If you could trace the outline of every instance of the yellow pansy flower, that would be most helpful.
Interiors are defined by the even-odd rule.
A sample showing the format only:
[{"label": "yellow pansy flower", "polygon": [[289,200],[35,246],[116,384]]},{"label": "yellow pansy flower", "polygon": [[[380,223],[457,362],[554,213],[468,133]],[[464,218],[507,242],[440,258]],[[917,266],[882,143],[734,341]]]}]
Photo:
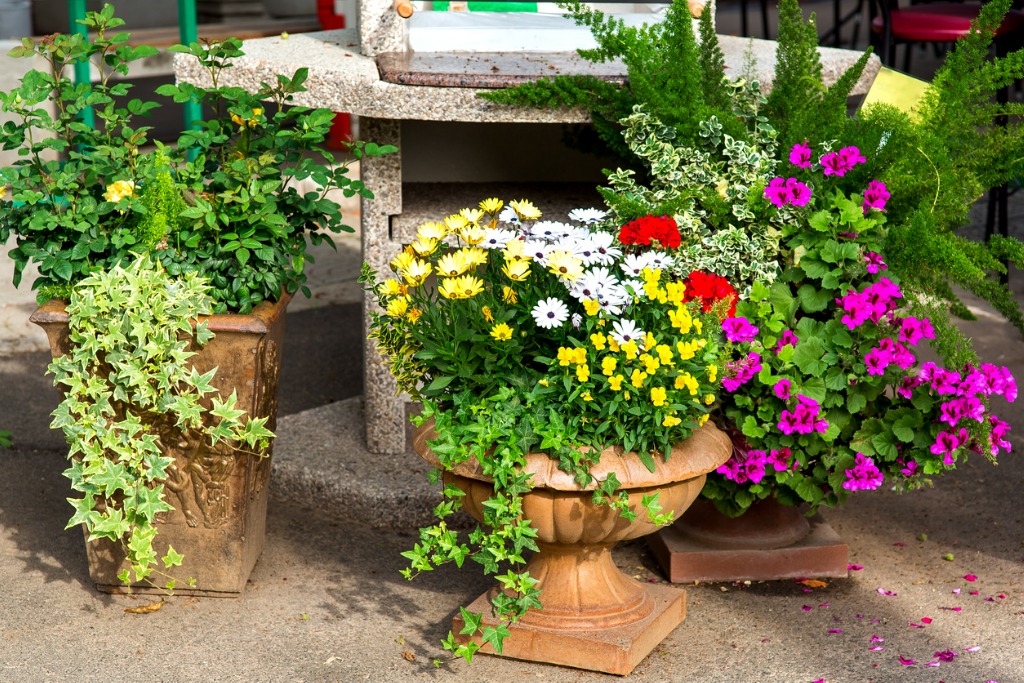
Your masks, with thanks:
[{"label": "yellow pansy flower", "polygon": [[592,316],[597,315],[600,310],[600,303],[596,300],[589,299],[582,302],[585,310],[588,316]]},{"label": "yellow pansy flower", "polygon": [[667,395],[666,389],[662,387],[653,387],[650,393],[652,404],[658,408],[666,403]]},{"label": "yellow pansy flower", "polygon": [[706,367],[709,382],[713,383],[716,381],[718,369],[717,365],[711,364]]},{"label": "yellow pansy flower", "polygon": [[696,343],[692,341],[681,342],[677,342],[676,347],[677,352],[681,360],[688,360],[693,358],[698,347]]},{"label": "yellow pansy flower", "polygon": [[559,362],[560,366],[566,367],[572,363],[572,348],[560,347],[557,352],[556,358]]},{"label": "yellow pansy flower", "polygon": [[684,284],[679,282],[669,282],[665,284],[666,290],[666,294],[669,300],[675,303],[679,303],[684,300],[686,288]]},{"label": "yellow pansy flower", "polygon": [[547,387],[549,386],[549,381],[545,378],[543,379],[538,380],[538,384],[542,386]]},{"label": "yellow pansy flower", "polygon": [[702,333],[703,326],[703,322],[699,319],[695,319],[693,322],[693,326],[698,334]]},{"label": "yellow pansy flower", "polygon": [[709,405],[713,404],[716,400],[716,395],[710,393],[704,396],[704,404]]},{"label": "yellow pansy flower", "polygon": [[653,375],[660,366],[660,362],[650,354],[645,353],[640,355],[639,360],[645,367],[646,372]]},{"label": "yellow pansy flower", "polygon": [[658,344],[655,348],[655,352],[656,352],[662,365],[673,365],[673,356],[671,348],[667,345],[663,344]]},{"label": "yellow pansy flower", "polygon": [[613,352],[619,352],[621,348],[618,342],[613,338],[609,336],[608,341],[609,350]]},{"label": "yellow pansy flower", "polygon": [[702,426],[707,422],[709,418],[709,414],[703,414],[705,415],[701,415],[697,422],[698,426]]},{"label": "yellow pansy flower", "polygon": [[621,350],[626,356],[628,358],[636,358],[639,354],[639,348],[635,341],[629,341],[619,345]]},{"label": "yellow pansy flower", "polygon": [[686,388],[692,396],[696,396],[699,390],[699,386],[695,378],[688,373],[683,372],[675,378],[675,388],[680,390]]},{"label": "yellow pansy flower", "polygon": [[576,377],[579,382],[586,382],[589,380],[590,376],[589,366],[582,364],[576,366]]},{"label": "yellow pansy flower", "polygon": [[231,114],[231,120],[241,127],[254,128],[258,123],[258,118],[263,112],[263,108],[252,108],[252,118],[244,119],[240,116],[236,114]]},{"label": "yellow pansy flower", "polygon": [[609,377],[608,380],[609,385],[613,391],[620,391],[622,383],[625,379],[623,375],[617,373],[616,375]]},{"label": "yellow pansy flower", "polygon": [[446,298],[453,299],[468,299],[483,291],[483,282],[480,278],[470,275],[453,278],[444,278],[438,290],[439,293]]},{"label": "yellow pansy flower", "polygon": [[493,326],[489,334],[498,341],[505,341],[511,339],[513,331],[511,327],[505,323],[499,323]]},{"label": "yellow pansy flower", "polygon": [[593,346],[595,350],[600,351],[604,350],[606,346],[606,338],[604,334],[600,333],[595,333],[590,335],[590,339]]},{"label": "yellow pansy flower", "polygon": [[539,209],[528,200],[511,200],[509,205],[516,213],[521,220],[538,220],[542,215]]},{"label": "yellow pansy flower", "polygon": [[688,309],[681,305],[674,310],[668,311],[669,319],[674,328],[679,329],[681,333],[685,334],[689,333],[693,325],[693,319]]},{"label": "yellow pansy flower", "polygon": [[605,356],[602,360],[602,373],[606,376],[611,376],[614,372],[617,365],[617,361],[614,357],[610,356]]},{"label": "yellow pansy flower", "polygon": [[525,281],[529,277],[530,271],[530,266],[528,262],[524,261],[506,261],[502,268],[502,273],[511,280],[517,282]]},{"label": "yellow pansy flower", "polygon": [[648,351],[652,350],[656,347],[657,343],[655,336],[652,332],[648,331],[645,336],[644,345],[644,351]]},{"label": "yellow pansy flower", "polygon": [[672,427],[677,425],[681,423],[681,419],[673,415],[668,415],[663,419],[662,425],[666,427]]},{"label": "yellow pansy flower", "polygon": [[635,368],[632,373],[630,379],[633,386],[637,388],[642,388],[644,381],[648,377],[648,373],[642,371],[638,368]]},{"label": "yellow pansy flower", "polygon": [[588,391],[584,392],[581,396],[584,401],[587,402],[593,401],[593,399],[590,392]]}]

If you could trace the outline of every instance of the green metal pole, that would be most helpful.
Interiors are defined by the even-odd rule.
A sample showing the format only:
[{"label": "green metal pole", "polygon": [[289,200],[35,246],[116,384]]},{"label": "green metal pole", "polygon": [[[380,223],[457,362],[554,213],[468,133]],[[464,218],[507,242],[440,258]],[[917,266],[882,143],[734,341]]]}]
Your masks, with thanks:
[{"label": "green metal pole", "polygon": [[[180,38],[181,44],[188,45],[198,40],[198,35],[195,0],[178,0],[178,11]],[[200,103],[194,100],[190,100],[184,103],[185,130],[196,128],[196,123],[202,120],[202,113]]]},{"label": "green metal pole", "polygon": [[[70,32],[81,35],[88,41],[88,28],[77,21],[84,19],[86,14],[86,0],[68,0]],[[80,83],[91,83],[90,63],[87,59],[74,65],[75,82]],[[81,120],[90,127],[95,127],[95,118],[92,108],[86,108],[80,113]]]}]

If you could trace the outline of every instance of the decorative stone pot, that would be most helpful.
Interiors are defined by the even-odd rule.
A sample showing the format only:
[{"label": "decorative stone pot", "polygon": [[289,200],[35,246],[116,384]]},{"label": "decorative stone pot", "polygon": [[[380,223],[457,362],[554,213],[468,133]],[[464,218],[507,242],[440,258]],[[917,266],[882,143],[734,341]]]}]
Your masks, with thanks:
[{"label": "decorative stone pot", "polygon": [[[614,563],[611,551],[617,542],[649,535],[659,528],[648,521],[640,502],[644,494],[660,493],[659,504],[678,515],[697,497],[707,473],[726,461],[731,453],[730,440],[710,422],[674,448],[667,463],[658,457],[656,471],[650,473],[635,455],[614,447],[606,450],[591,471],[598,480],[614,473],[630,498],[630,506],[639,516],[631,523],[610,507],[592,503],[593,484],[585,491],[546,454],[528,454],[526,469],[535,488],[523,496],[523,512],[538,532],[536,551],[525,569],[539,581],[541,609],[530,610],[519,622],[510,626],[511,636],[504,641],[503,656],[626,675],[685,618],[685,592],[669,586],[642,584],[628,577]],[[493,487],[475,459],[444,473],[445,483],[452,482],[468,495],[463,499],[463,507],[480,522],[483,518],[482,504],[493,495]],[[424,424],[414,436],[414,450],[437,467],[440,461],[425,443],[436,437],[432,421]],[[498,621],[490,616],[490,592],[475,600],[467,609],[484,614],[484,625],[497,625]],[[464,625],[460,616],[453,621],[453,632],[459,634]],[[480,651],[494,654],[489,644]]]},{"label": "decorative stone pot", "polygon": [[671,527],[650,538],[649,543],[670,581],[677,583],[704,581],[769,580],[809,577],[847,577],[848,547],[820,515],[806,516],[802,508],[784,505],[770,497],[752,505],[744,515],[734,518],[722,515],[710,501],[699,500]]},{"label": "decorative stone pot", "polygon": [[[162,570],[174,577],[178,594],[231,597],[241,594],[264,545],[271,453],[264,457],[238,452],[221,444],[211,448],[205,440],[184,440],[177,431],[159,439],[166,455],[175,460],[164,483],[167,501],[175,508],[158,519],[154,548],[161,557],[170,545],[185,556],[181,566]],[[267,417],[267,428],[274,430],[277,406],[277,387],[286,308],[290,295],[275,304],[263,303],[247,315],[227,314],[207,317],[208,328],[216,335],[206,346],[191,348],[198,353],[190,360],[200,373],[218,368],[212,385],[225,396],[236,390],[239,409],[244,409],[250,417]],[[119,544],[103,539],[86,543],[90,576],[99,591],[120,592],[127,588],[116,576],[127,565]],[[64,303],[55,300],[41,306],[29,319],[46,331],[54,358],[70,351],[68,319]],[[132,584],[132,592],[153,592],[159,589],[147,584]]]}]

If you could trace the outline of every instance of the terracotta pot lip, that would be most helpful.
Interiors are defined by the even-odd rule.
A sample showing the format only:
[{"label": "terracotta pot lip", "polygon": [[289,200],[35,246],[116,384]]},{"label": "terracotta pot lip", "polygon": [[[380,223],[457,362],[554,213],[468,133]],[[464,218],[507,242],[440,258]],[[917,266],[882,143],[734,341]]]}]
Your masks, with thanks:
[{"label": "terracotta pot lip", "polygon": [[[208,329],[215,333],[226,332],[257,334],[266,334],[276,319],[283,314],[293,295],[285,292],[277,302],[263,301],[248,314],[229,313],[217,314],[202,317],[207,321]],[[32,323],[39,325],[58,324],[68,324],[69,316],[66,311],[67,301],[54,298],[43,304],[32,313],[29,319]]]},{"label": "terracotta pot lip", "polygon": [[[531,474],[531,481],[535,487],[542,487],[562,491],[592,490],[611,473],[615,474],[622,487],[626,489],[654,487],[699,477],[715,469],[728,460],[732,453],[732,443],[728,436],[709,421],[688,438],[675,445],[668,461],[656,457],[656,470],[651,473],[634,452],[625,453],[621,447],[611,447],[604,450],[598,463],[592,466],[591,473],[595,479],[587,487],[580,487],[571,475],[559,469],[557,461],[542,453],[527,454],[525,471]],[[437,438],[433,417],[416,430],[413,441],[414,451],[433,465],[440,467],[440,460],[427,445],[427,441]],[[477,460],[472,459],[451,469],[454,474],[482,481],[490,481]]]}]

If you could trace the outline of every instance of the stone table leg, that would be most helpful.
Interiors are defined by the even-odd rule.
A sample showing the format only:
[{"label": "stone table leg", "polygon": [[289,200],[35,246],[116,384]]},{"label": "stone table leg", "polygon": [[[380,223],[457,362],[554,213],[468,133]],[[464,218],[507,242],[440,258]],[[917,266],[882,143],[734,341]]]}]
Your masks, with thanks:
[{"label": "stone table leg", "polygon": [[[361,161],[361,179],[374,194],[374,199],[362,199],[362,256],[372,269],[385,276],[390,272],[389,262],[402,246],[391,238],[391,217],[402,213],[401,151],[384,157],[366,158]],[[367,448],[373,453],[396,454],[407,452],[406,396],[398,393],[396,383],[374,342],[367,337],[364,349],[364,393]],[[362,117],[360,121],[361,138],[383,145],[394,145],[400,148],[400,121]],[[380,310],[373,296],[367,293],[364,297],[364,335],[369,333],[369,312]]]}]

